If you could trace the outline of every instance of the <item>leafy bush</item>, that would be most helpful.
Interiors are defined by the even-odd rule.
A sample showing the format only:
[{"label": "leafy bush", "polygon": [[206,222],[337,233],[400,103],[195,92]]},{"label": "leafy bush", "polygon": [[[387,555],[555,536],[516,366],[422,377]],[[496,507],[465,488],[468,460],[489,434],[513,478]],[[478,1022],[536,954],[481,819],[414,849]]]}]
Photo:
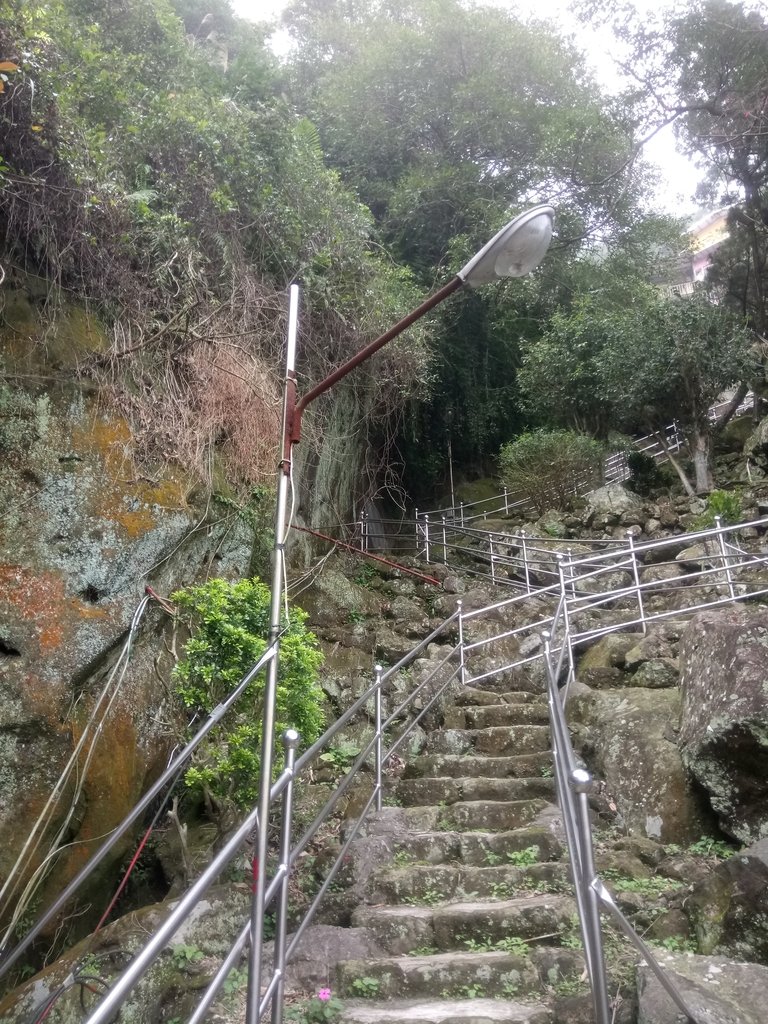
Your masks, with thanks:
[{"label": "leafy bush", "polygon": [[[256,578],[233,583],[219,578],[172,594],[191,633],[184,656],[174,670],[175,691],[184,706],[194,712],[209,712],[224,699],[267,648],[270,597],[268,588]],[[257,795],[260,766],[264,680],[263,672],[248,687],[239,703],[209,735],[199,749],[185,777],[186,784],[219,801],[229,801],[242,808],[250,805]],[[291,727],[297,729],[306,745],[315,740],[323,729],[322,694],[316,675],[322,660],[315,636],[305,628],[306,613],[294,607],[289,624],[281,639],[276,710],[276,735]]]},{"label": "leafy bush", "polygon": [[602,446],[596,441],[583,435],[564,430],[549,431],[540,430],[523,434],[501,448],[499,457],[502,479],[511,490],[521,492],[529,497],[540,514],[550,508],[565,508],[574,494],[587,489],[599,480],[602,461]]},{"label": "leafy bush", "polygon": [[715,490],[708,495],[706,509],[696,519],[690,527],[692,531],[704,530],[715,526],[715,517],[719,515],[722,525],[734,525],[742,520],[742,509],[740,497],[737,493],[720,490]]}]

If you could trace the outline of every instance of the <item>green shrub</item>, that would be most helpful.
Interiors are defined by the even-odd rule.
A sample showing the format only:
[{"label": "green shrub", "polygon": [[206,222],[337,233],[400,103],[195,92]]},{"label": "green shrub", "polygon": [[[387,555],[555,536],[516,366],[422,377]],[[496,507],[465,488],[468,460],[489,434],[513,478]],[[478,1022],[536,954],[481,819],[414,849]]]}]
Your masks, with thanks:
[{"label": "green shrub", "polygon": [[521,492],[530,498],[538,512],[542,513],[549,508],[565,508],[573,495],[588,489],[599,482],[603,453],[601,444],[587,436],[564,430],[549,431],[539,430],[524,434],[501,448],[499,458],[503,482],[512,490]]},{"label": "green shrub", "polygon": [[732,525],[740,522],[742,518],[742,509],[740,496],[734,492],[715,490],[708,495],[706,508],[691,525],[690,530],[695,531],[708,529],[715,526],[715,517],[719,515],[722,525]]},{"label": "green shrub", "polygon": [[[184,657],[174,669],[175,690],[183,705],[194,713],[209,712],[224,699],[267,648],[270,597],[268,588],[256,578],[233,583],[220,578],[176,592],[173,597],[191,631]],[[260,765],[264,680],[264,671],[253,680],[239,702],[201,744],[185,777],[186,785],[242,808],[251,805],[257,794]],[[290,726],[298,730],[305,745],[314,741],[323,729],[322,692],[316,680],[322,657],[314,635],[305,628],[306,615],[300,608],[292,608],[290,623],[281,638],[276,708],[276,736]]]}]

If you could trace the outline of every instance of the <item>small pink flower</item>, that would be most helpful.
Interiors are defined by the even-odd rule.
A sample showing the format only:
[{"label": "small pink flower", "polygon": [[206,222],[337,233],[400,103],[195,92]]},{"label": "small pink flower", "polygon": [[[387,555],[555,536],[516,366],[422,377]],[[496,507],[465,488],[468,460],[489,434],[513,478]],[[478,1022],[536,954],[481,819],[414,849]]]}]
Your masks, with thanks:
[{"label": "small pink flower", "polygon": [[330,1000],[331,996],[331,990],[328,988],[322,988],[317,992],[317,997],[319,1000],[324,1002]]}]

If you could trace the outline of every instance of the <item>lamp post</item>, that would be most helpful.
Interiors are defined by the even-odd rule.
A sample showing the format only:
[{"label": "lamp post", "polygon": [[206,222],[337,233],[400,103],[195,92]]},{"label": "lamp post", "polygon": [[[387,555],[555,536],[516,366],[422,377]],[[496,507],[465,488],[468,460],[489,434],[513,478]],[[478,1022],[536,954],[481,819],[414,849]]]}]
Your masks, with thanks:
[{"label": "lamp post", "polygon": [[[519,277],[527,275],[539,264],[551,242],[555,212],[548,204],[533,208],[510,221],[445,285],[413,311],[322,380],[296,401],[295,359],[298,316],[298,285],[291,285],[286,366],[283,394],[281,449],[277,493],[270,612],[269,643],[276,643],[279,637],[285,565],[286,513],[293,444],[300,442],[302,415],[309,404],[462,286],[476,287],[503,277]],[[278,661],[277,654],[269,663],[263,704],[259,822],[256,846],[250,940],[246,1024],[258,1024],[261,990],[261,970],[266,882],[267,835],[273,758]],[[272,1019],[279,1024],[280,1008]]]}]

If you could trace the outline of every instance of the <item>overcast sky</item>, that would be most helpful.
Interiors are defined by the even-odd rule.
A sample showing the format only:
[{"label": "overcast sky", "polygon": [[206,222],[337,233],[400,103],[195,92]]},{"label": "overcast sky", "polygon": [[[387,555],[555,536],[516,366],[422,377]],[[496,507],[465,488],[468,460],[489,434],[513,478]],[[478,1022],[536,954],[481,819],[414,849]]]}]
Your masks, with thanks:
[{"label": "overcast sky", "polygon": [[[583,50],[598,80],[607,90],[615,86],[617,79],[609,55],[615,43],[608,31],[585,30],[570,13],[571,0],[480,0],[480,5],[494,6],[513,11],[525,18],[534,17],[550,23],[564,34],[573,34],[576,42]],[[679,215],[697,212],[691,196],[697,183],[697,173],[691,163],[676,152],[671,126],[660,133],[646,146],[645,157],[659,166],[662,178],[659,184],[658,200],[670,211]],[[277,18],[288,0],[229,0],[239,16],[259,21]],[[662,0],[634,0],[637,9],[657,10],[661,6],[666,6]],[[276,47],[279,51],[281,44],[278,39]]]}]

